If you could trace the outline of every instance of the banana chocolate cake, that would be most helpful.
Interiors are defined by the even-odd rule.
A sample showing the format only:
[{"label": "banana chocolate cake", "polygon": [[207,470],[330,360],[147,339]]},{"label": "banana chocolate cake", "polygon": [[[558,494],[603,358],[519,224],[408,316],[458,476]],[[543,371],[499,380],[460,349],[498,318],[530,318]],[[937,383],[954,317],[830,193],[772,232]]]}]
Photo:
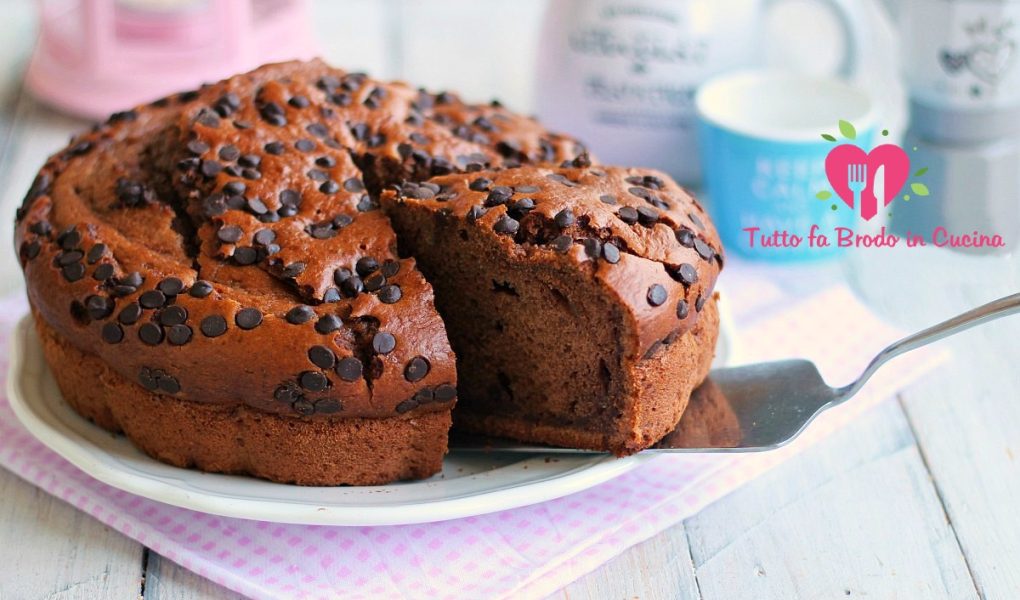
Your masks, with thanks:
[{"label": "banana chocolate cake", "polygon": [[722,263],[719,239],[698,203],[663,175],[651,171],[592,165],[582,144],[494,103],[479,105],[311,62],[279,63],[113,115],[48,159],[17,213],[16,242],[43,351],[64,397],[76,411],[108,430],[122,432],[145,453],[170,464],[307,485],[367,485],[432,475],[440,470],[452,417],[464,429],[525,440],[630,453],[650,445],[676,425],[692,390],[708,373],[718,327],[713,287]]}]

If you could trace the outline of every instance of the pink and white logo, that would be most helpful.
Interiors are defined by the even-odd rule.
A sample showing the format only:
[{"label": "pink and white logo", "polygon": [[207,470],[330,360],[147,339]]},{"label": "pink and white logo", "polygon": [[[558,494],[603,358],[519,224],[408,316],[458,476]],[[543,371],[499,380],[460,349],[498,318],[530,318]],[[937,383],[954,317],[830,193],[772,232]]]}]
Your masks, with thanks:
[{"label": "pink and white logo", "polygon": [[879,210],[889,205],[902,189],[910,175],[910,159],[906,152],[899,146],[892,144],[884,144],[876,147],[868,152],[853,144],[842,144],[830,150],[825,160],[825,171],[832,190],[851,209],[859,212],[862,219],[869,220],[876,216]]}]

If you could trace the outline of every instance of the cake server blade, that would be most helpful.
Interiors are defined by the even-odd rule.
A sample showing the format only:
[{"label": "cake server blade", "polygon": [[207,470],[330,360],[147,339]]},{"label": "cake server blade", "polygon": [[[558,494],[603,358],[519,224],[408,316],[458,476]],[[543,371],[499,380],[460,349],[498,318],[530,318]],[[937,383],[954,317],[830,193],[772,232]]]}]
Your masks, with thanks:
[{"label": "cake server blade", "polygon": [[[776,361],[713,370],[706,381],[696,390],[678,426],[644,453],[683,452],[713,453],[718,452],[754,452],[775,449],[795,439],[818,414],[846,401],[858,392],[878,368],[894,357],[986,322],[1020,312],[1020,292],[981,306],[895,342],[880,352],[856,380],[842,387],[831,387],[823,379],[813,362],[802,359]],[[596,451],[554,447],[469,435],[453,431],[450,440],[450,451],[476,451],[532,453],[597,453]]]}]

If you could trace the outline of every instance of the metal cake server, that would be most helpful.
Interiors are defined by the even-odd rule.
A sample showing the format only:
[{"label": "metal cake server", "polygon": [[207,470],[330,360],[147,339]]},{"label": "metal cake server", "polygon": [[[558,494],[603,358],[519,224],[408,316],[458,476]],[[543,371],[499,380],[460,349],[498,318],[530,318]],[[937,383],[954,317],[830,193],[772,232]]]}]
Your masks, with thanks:
[{"label": "metal cake server", "polygon": [[[712,370],[708,379],[692,396],[691,401],[678,427],[646,452],[751,452],[775,449],[795,439],[818,414],[846,401],[856,394],[882,365],[894,357],[989,321],[1020,312],[1020,292],[981,306],[895,342],[880,352],[855,381],[838,388],[831,387],[824,381],[813,363],[802,358]],[[540,453],[598,453],[591,450],[551,447],[462,434],[454,431],[450,440],[450,451],[474,451]]]}]

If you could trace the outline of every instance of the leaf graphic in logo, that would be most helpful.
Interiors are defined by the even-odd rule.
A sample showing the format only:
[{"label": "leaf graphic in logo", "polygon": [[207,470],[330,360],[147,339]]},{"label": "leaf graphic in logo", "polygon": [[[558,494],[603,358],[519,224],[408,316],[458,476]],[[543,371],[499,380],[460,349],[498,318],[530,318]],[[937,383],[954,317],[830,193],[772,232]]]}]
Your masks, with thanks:
[{"label": "leaf graphic in logo", "polygon": [[928,188],[925,184],[918,182],[914,182],[910,184],[911,191],[918,196],[928,196],[930,192]]},{"label": "leaf graphic in logo", "polygon": [[816,198],[820,200],[826,200],[832,197],[832,193],[827,190],[823,190],[816,193]]},{"label": "leaf graphic in logo", "polygon": [[915,171],[914,175],[915,177],[919,177],[923,175],[928,172],[928,167],[923,167]]},{"label": "leaf graphic in logo", "polygon": [[829,134],[825,133],[824,133],[820,136],[824,139],[831,142],[835,142],[837,141],[835,137]]},{"label": "leaf graphic in logo", "polygon": [[846,138],[850,140],[854,140],[856,138],[857,134],[855,127],[849,122],[845,120],[840,120],[838,123],[839,130],[842,135]]}]

